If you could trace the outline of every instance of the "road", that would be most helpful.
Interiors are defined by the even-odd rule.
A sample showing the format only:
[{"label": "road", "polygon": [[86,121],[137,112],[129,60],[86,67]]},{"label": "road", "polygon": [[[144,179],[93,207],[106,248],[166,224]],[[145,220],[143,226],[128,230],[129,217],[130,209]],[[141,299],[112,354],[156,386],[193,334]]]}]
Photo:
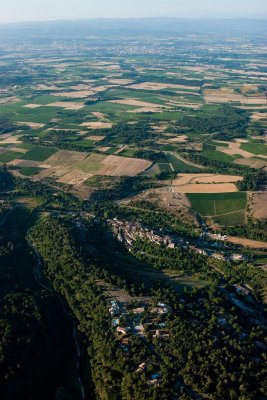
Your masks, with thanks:
[{"label": "road", "polygon": [[[78,335],[76,323],[71,313],[67,310],[65,305],[61,297],[57,293],[56,294],[61,304],[64,313],[73,324],[73,328],[72,333],[76,351],[77,357],[76,365],[77,375],[77,379],[79,384],[80,390],[81,399],[86,400],[85,388],[82,382],[80,371],[80,363],[81,351],[78,339]],[[29,242],[30,245],[34,251],[35,255],[36,255],[37,261],[34,268],[34,277],[38,285],[52,293],[56,292],[50,287],[42,281],[42,272],[43,266],[41,258],[34,244]]]}]

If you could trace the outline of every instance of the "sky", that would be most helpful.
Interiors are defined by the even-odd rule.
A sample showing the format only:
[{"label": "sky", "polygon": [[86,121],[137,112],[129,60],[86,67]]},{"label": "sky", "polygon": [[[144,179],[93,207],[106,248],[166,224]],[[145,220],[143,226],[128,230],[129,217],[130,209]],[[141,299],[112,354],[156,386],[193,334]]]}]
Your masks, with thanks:
[{"label": "sky", "polygon": [[199,18],[211,17],[222,18],[267,18],[267,0],[0,0],[1,9],[0,18],[0,23],[30,21],[43,21],[69,19],[114,18],[164,17]]}]

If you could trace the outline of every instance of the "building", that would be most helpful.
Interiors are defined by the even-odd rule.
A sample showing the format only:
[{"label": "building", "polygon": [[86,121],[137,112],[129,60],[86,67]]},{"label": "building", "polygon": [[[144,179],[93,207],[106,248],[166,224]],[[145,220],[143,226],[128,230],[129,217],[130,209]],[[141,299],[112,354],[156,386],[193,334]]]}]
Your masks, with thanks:
[{"label": "building", "polygon": [[131,328],[129,327],[124,327],[118,326],[116,330],[117,332],[123,334],[123,335],[127,335],[131,330]]}]

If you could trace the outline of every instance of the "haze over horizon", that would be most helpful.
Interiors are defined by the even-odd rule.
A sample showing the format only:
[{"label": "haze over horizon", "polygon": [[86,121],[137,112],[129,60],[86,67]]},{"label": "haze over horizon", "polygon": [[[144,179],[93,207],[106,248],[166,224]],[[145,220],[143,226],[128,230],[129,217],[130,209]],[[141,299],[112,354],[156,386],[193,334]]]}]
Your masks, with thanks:
[{"label": "haze over horizon", "polygon": [[215,18],[219,19],[232,18],[259,18],[263,19],[267,18],[267,4],[266,0],[234,0],[224,0],[219,3],[212,0],[172,0],[134,0],[98,0],[97,4],[94,0],[56,0],[41,0],[41,4],[33,0],[10,0],[4,7],[1,12],[0,23],[24,22],[62,20],[85,19],[110,18],[139,18],[162,17],[193,18]]}]

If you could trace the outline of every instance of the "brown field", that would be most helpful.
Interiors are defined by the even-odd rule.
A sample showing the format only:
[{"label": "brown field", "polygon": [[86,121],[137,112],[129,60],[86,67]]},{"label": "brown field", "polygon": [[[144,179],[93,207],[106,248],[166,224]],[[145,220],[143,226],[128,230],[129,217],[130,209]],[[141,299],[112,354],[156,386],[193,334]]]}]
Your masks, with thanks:
[{"label": "brown field", "polygon": [[133,110],[129,110],[126,112],[131,113],[149,113],[147,112],[152,113],[150,112],[154,113],[158,113],[163,112],[163,109],[162,108],[150,107],[140,107],[142,108],[138,108]]},{"label": "brown field", "polygon": [[267,249],[267,242],[257,241],[243,238],[235,237],[229,237],[227,240],[228,242],[246,247],[252,248],[255,249]]},{"label": "brown field", "polygon": [[244,85],[240,88],[240,89],[242,93],[246,93],[252,91],[258,91],[258,86],[254,84],[246,84]]},{"label": "brown field", "polygon": [[221,103],[234,102],[247,103],[246,98],[244,95],[237,93],[232,89],[225,87],[223,87],[219,89],[208,89],[204,90],[204,97],[206,102],[209,103]]},{"label": "brown field", "polygon": [[69,86],[70,89],[77,91],[87,90],[91,90],[91,85],[85,84],[79,84],[77,85]]},{"label": "brown field", "polygon": [[34,179],[39,179],[37,180],[43,179],[48,177],[52,177],[57,171],[57,169],[52,167],[50,168],[45,168],[40,172],[34,176]]},{"label": "brown field", "polygon": [[69,172],[65,175],[58,179],[57,182],[76,186],[80,185],[94,175],[78,170],[73,169],[75,170],[73,170]]},{"label": "brown field", "polygon": [[256,105],[258,104],[261,105],[267,105],[267,101],[265,97],[253,97],[249,96],[251,97],[247,97],[247,102],[245,103],[249,104]]},{"label": "brown field", "polygon": [[19,98],[18,98],[14,96],[12,96],[10,97],[1,98],[0,101],[0,105],[8,104],[10,103],[14,103],[19,101]]},{"label": "brown field", "polygon": [[106,136],[99,136],[91,135],[93,136],[88,136],[88,139],[95,141],[101,141],[106,138],[104,137]]},{"label": "brown field", "polygon": [[40,164],[40,162],[39,162],[28,160],[15,159],[11,161],[7,164],[10,165],[24,167],[38,167]]},{"label": "brown field", "polygon": [[119,78],[117,79],[109,79],[109,81],[111,84],[120,85],[128,85],[132,83],[133,83],[133,81],[128,79]]},{"label": "brown field", "polygon": [[127,86],[130,88],[144,90],[158,90],[171,88],[176,89],[186,89],[199,90],[199,87],[197,86],[190,86],[175,84],[160,83],[152,82],[143,82],[145,83],[140,83]]},{"label": "brown field", "polygon": [[3,134],[5,135],[1,135],[1,139],[4,139],[0,141],[0,144],[18,144],[23,143],[20,140],[20,136],[16,135],[17,136],[13,136],[10,134]]},{"label": "brown field", "polygon": [[84,90],[82,91],[64,92],[53,92],[52,95],[55,96],[63,97],[68,98],[85,98],[94,94],[95,92],[92,90]]},{"label": "brown field", "polygon": [[22,125],[28,126],[33,129],[37,129],[42,128],[46,125],[42,123],[30,122],[23,122],[25,121],[21,122],[22,121],[18,122],[17,123],[17,124]]},{"label": "brown field", "polygon": [[73,151],[69,151],[59,150],[59,151],[46,160],[41,166],[45,168],[49,168],[47,167],[52,166],[58,167],[57,166],[63,167],[65,166],[67,167],[72,166],[72,165],[85,159],[88,155],[88,153],[82,153]]},{"label": "brown field", "polygon": [[35,104],[31,103],[31,104],[24,105],[23,107],[27,108],[32,109],[38,108],[42,106],[41,104]]},{"label": "brown field", "polygon": [[183,102],[185,101],[181,99],[180,102],[176,101],[172,101],[167,103],[167,105],[169,105],[173,107],[176,106],[176,108],[179,107],[188,108],[197,109],[201,107],[203,105],[199,103],[193,103]]},{"label": "brown field", "polygon": [[28,150],[26,149],[21,148],[17,147],[11,147],[13,148],[9,148],[9,150],[14,151],[19,153],[23,153],[24,154],[28,152]]},{"label": "brown field", "polygon": [[84,103],[80,102],[54,102],[46,105],[46,107],[61,107],[67,110],[78,110],[82,109],[85,105]]},{"label": "brown field", "polygon": [[219,89],[206,89],[204,92],[204,97],[206,102],[211,103],[220,103],[235,102],[239,102],[243,104],[262,105],[267,105],[266,97],[262,96],[253,96],[249,97],[239,93],[235,92],[233,88],[223,87]]},{"label": "brown field", "polygon": [[183,143],[187,142],[188,138],[186,135],[180,135],[174,138],[166,139],[169,141],[167,142],[176,143]]},{"label": "brown field", "polygon": [[102,122],[109,122],[108,117],[104,114],[100,112],[92,112],[92,115],[99,119]]},{"label": "brown field", "polygon": [[50,90],[57,90],[58,88],[57,86],[53,85],[37,84],[39,85],[35,86],[35,90],[45,90],[43,91]]},{"label": "brown field", "polygon": [[217,150],[218,150],[223,153],[234,156],[235,155],[240,155],[244,157],[245,158],[249,158],[254,156],[253,154],[240,148],[240,144],[242,143],[234,142],[229,142],[228,144],[229,148],[217,146]]},{"label": "brown field", "polygon": [[108,155],[102,163],[103,165],[96,175],[119,176],[135,176],[139,174],[149,168],[153,164],[149,161],[140,159],[121,157],[112,155]]},{"label": "brown field", "polygon": [[267,113],[254,112],[252,116],[252,120],[257,121],[263,120],[267,120]]},{"label": "brown field", "polygon": [[267,191],[263,191],[265,192],[257,192],[253,193],[251,204],[251,211],[254,218],[260,220],[265,219],[266,221],[267,217]]},{"label": "brown field", "polygon": [[103,146],[104,147],[99,147],[98,150],[102,152],[104,152],[108,151],[111,147],[107,147]]},{"label": "brown field", "polygon": [[114,87],[114,85],[105,85],[101,86],[96,86],[91,89],[96,93],[99,93],[105,91],[110,88]]},{"label": "brown field", "polygon": [[141,107],[158,108],[160,108],[161,107],[157,104],[147,102],[133,99],[128,98],[130,99],[109,100],[110,103],[119,104],[132,106]]},{"label": "brown field", "polygon": [[[226,154],[234,156],[235,155],[240,155],[245,158],[252,158],[256,156],[254,154],[244,150],[240,148],[240,145],[243,143],[247,143],[248,141],[244,139],[236,139],[235,142],[220,142],[222,143],[226,143],[228,144],[228,148],[219,146],[215,148],[219,151]],[[267,160],[267,156],[263,155],[258,155],[257,157],[265,159],[266,158]],[[220,143],[219,140],[218,143]]]},{"label": "brown field", "polygon": [[90,64],[92,65],[90,66],[99,67],[99,69],[111,71],[118,70],[120,70],[120,65],[116,64],[108,65],[108,64],[103,62],[103,63]]},{"label": "brown field", "polygon": [[235,160],[233,163],[237,164],[242,165],[248,166],[252,168],[259,169],[263,168],[267,166],[267,159],[266,161],[257,159],[258,158],[246,158]]},{"label": "brown field", "polygon": [[195,216],[191,213],[190,209],[191,205],[186,195],[182,193],[178,194],[173,193],[170,186],[164,186],[164,187],[152,189],[149,189],[137,195],[123,200],[118,203],[123,205],[127,205],[130,207],[129,203],[132,201],[144,201],[149,202],[162,209],[168,210],[170,212],[175,215],[175,214],[179,213],[179,217],[185,222],[189,224],[198,225]]},{"label": "brown field", "polygon": [[211,184],[216,183],[214,184],[223,183],[233,183],[244,179],[240,176],[223,175],[217,174],[204,174],[200,173],[202,174],[179,174],[177,178],[176,179],[172,181],[173,186],[180,186],[184,185],[200,183]]},{"label": "brown field", "polygon": [[267,106],[265,105],[254,105],[248,106],[242,105],[244,106],[240,106],[236,108],[252,111],[254,110],[258,111],[261,110],[265,111],[267,110]]},{"label": "brown field", "polygon": [[186,194],[193,193],[225,193],[236,192],[238,191],[236,186],[232,183],[220,183],[216,184],[186,184],[177,186],[173,186],[173,191],[176,193],[188,193]]},{"label": "brown field", "polygon": [[80,125],[80,126],[85,127],[92,129],[107,129],[112,128],[113,124],[108,122],[94,121],[96,122],[85,122]]}]

